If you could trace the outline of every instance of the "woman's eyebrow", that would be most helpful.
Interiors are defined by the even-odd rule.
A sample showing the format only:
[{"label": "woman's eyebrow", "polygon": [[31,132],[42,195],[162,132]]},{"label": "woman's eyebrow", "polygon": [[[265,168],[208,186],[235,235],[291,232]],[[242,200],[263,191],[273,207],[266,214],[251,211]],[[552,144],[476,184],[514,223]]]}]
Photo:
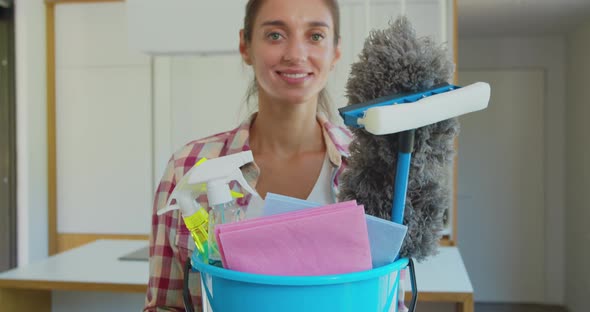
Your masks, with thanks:
[{"label": "woman's eyebrow", "polygon": [[312,27],[321,27],[328,28],[329,30],[330,26],[327,23],[320,21],[313,21],[308,23],[308,25]]},{"label": "woman's eyebrow", "polygon": [[[278,20],[270,20],[262,23],[261,26],[275,26],[286,27],[287,25],[284,21]],[[319,27],[330,28],[330,27],[327,23],[320,21],[312,21],[307,23],[309,27]]]},{"label": "woman's eyebrow", "polygon": [[286,23],[280,20],[269,20],[271,21],[266,21],[261,24],[261,26],[286,26]]}]

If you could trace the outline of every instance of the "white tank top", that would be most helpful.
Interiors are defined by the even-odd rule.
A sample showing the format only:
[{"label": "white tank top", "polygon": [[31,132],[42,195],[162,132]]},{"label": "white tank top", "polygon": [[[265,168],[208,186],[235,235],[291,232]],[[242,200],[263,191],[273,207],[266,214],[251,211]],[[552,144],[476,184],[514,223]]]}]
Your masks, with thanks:
[{"label": "white tank top", "polygon": [[[327,153],[323,163],[321,171],[311,192],[306,200],[323,205],[334,203],[332,196],[331,185],[332,185],[331,176],[331,169],[332,167],[329,159]],[[253,196],[248,205],[247,212],[248,210],[247,216],[260,216],[264,203],[263,199]]]}]

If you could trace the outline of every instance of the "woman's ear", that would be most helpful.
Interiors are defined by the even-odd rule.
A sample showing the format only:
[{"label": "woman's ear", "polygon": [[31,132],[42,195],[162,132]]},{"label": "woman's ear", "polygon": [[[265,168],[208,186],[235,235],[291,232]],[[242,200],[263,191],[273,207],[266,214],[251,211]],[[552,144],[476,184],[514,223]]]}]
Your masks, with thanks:
[{"label": "woman's ear", "polygon": [[244,37],[244,31],[242,28],[239,33],[240,38],[239,43],[239,50],[243,60],[246,64],[251,65],[252,65],[252,63],[249,51],[248,45]]}]

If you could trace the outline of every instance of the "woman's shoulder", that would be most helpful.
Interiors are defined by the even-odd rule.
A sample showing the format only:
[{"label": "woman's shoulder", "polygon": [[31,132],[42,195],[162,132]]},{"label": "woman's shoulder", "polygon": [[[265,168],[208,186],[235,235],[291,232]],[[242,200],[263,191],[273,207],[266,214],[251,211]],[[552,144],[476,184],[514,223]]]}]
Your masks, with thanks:
[{"label": "woman's shoulder", "polygon": [[230,146],[238,134],[239,127],[228,131],[222,132],[209,136],[190,141],[178,149],[174,154],[175,160],[194,164],[198,159],[205,158],[216,158],[222,156],[228,152]]}]

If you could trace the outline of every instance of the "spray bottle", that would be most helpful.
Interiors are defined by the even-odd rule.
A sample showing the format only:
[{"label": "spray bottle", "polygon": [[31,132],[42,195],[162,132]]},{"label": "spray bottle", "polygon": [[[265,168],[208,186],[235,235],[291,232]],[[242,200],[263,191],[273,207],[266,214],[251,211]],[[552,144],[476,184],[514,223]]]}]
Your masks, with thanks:
[{"label": "spray bottle", "polygon": [[211,208],[209,215],[208,246],[208,252],[209,264],[221,266],[221,259],[214,231],[216,224],[221,224],[235,222],[243,220],[245,216],[245,211],[240,207],[232,196],[229,184],[232,181],[237,181],[245,189],[254,196],[259,196],[255,190],[247,183],[240,169],[240,167],[253,161],[253,156],[250,150],[239,153],[225,156],[207,161],[197,167],[193,168],[188,176],[188,184],[195,184],[206,183],[208,200]]},{"label": "spray bottle", "polygon": [[[161,215],[167,212],[175,210],[180,210],[183,219],[187,228],[191,234],[201,258],[206,262],[208,257],[208,231],[209,215],[205,208],[201,207],[195,200],[199,194],[206,192],[206,186],[204,183],[200,184],[192,184],[188,183],[188,178],[195,168],[207,160],[206,158],[202,158],[185,174],[174,189],[167,202],[166,208],[158,211],[157,214]],[[237,198],[243,197],[243,194],[232,191],[232,197]],[[173,199],[177,204],[172,204]]]},{"label": "spray bottle", "polygon": [[[158,211],[157,214],[160,215],[173,210],[180,210],[186,226],[189,231],[202,258],[207,259],[208,222],[209,216],[206,210],[198,204],[195,200],[198,194],[202,192],[204,186],[202,184],[198,185],[188,183],[190,174],[196,170],[196,168],[205,162],[207,158],[202,158],[188,171],[178,183],[174,189],[168,200],[166,208]],[[177,204],[171,204],[174,199]]]}]

